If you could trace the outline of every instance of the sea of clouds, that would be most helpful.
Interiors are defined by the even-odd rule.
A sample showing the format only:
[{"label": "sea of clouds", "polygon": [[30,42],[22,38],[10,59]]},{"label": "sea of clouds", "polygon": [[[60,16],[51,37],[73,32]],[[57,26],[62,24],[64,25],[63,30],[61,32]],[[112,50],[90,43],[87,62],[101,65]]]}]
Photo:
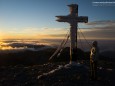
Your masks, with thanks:
[{"label": "sea of clouds", "polygon": [[35,51],[39,51],[44,50],[49,48],[53,48],[53,47],[49,45],[50,44],[44,42],[42,43],[37,40],[4,40],[0,41],[0,53],[4,53],[5,52],[9,53],[18,52],[22,52],[26,50]]},{"label": "sea of clouds", "polygon": [[[63,39],[57,39],[59,40],[55,39],[48,39],[46,40],[4,40],[0,41],[0,53],[9,52],[9,53],[13,52],[11,53],[16,52],[22,52],[27,50],[34,51],[39,51],[44,50],[50,48],[55,48],[59,46],[61,44],[62,40]],[[99,47],[100,51],[100,53],[101,53],[106,56],[115,57],[115,40],[97,40],[98,42]],[[92,40],[88,40],[87,42],[84,40],[78,40],[78,48],[79,48],[85,51],[90,51],[91,45],[90,47],[89,44],[92,45],[90,44],[94,41]],[[69,47],[70,46],[70,42],[68,41],[65,47]]]}]

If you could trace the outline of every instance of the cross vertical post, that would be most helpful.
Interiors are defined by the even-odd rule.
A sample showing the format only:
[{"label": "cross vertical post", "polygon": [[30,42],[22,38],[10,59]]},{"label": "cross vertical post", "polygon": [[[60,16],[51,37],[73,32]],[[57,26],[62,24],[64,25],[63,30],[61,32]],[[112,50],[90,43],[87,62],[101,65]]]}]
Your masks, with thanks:
[{"label": "cross vertical post", "polygon": [[77,47],[77,28],[78,22],[83,22],[87,23],[88,21],[88,17],[86,16],[78,16],[78,5],[76,4],[70,4],[72,5],[68,5],[70,9],[70,14],[66,16],[55,16],[59,19],[56,20],[59,22],[66,22],[70,24],[70,63],[76,60],[75,57],[76,59]]}]

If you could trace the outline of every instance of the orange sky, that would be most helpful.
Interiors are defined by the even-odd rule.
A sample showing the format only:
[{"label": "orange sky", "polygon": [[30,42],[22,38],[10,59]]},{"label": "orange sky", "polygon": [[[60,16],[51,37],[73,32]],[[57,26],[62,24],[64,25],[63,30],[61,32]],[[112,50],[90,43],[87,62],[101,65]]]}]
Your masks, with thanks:
[{"label": "orange sky", "polygon": [[[11,31],[6,31],[4,30],[0,31],[0,39],[63,39],[69,30],[70,29],[65,29],[57,28],[59,29],[55,28],[52,28],[48,29],[50,28],[44,29],[46,28],[39,29],[35,28],[37,29],[33,28],[29,29],[27,28],[22,31],[17,31],[19,30],[15,31],[17,30]],[[81,30],[87,39],[115,39],[110,35],[109,34],[111,33],[107,32],[109,33],[104,35],[104,33],[102,36],[102,32],[101,30],[93,29],[94,30],[88,29],[81,29]],[[80,35],[80,38],[83,39],[83,37],[84,36]]]}]

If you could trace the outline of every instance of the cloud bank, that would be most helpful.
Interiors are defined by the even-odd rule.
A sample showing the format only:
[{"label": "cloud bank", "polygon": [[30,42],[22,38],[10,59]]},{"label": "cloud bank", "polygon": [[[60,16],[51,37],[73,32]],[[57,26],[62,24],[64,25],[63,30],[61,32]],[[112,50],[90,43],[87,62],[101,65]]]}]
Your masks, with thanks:
[{"label": "cloud bank", "polygon": [[84,32],[87,36],[87,38],[92,39],[101,39],[114,40],[115,38],[115,20],[105,20],[101,21],[98,21],[90,22],[86,24],[88,27],[90,27],[90,28],[86,28],[83,30],[88,29],[90,30],[85,32]]}]

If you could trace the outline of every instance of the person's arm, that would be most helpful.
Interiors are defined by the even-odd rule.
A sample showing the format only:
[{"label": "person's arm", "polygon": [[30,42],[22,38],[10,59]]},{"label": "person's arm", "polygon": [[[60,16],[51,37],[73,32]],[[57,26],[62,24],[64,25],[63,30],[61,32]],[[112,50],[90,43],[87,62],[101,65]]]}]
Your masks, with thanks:
[{"label": "person's arm", "polygon": [[94,47],[92,47],[91,52],[91,58],[92,62],[95,61],[96,57],[95,59],[96,53],[96,48]]}]

